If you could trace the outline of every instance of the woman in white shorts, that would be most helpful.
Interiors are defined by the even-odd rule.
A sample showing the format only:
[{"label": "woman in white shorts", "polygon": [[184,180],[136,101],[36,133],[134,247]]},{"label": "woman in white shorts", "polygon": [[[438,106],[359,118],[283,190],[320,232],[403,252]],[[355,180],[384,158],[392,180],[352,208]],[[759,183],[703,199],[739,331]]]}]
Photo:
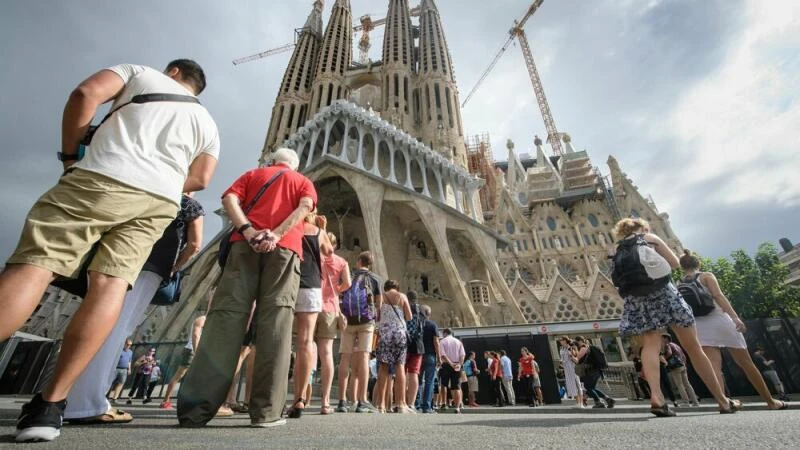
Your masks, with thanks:
[{"label": "woman in white shorts", "polygon": [[733,360],[742,370],[751,384],[755,388],[770,410],[786,409],[787,405],[782,401],[773,398],[761,374],[755,365],[748,351],[743,334],[745,326],[720,288],[717,280],[713,273],[700,271],[701,265],[699,259],[688,250],[684,250],[684,254],[680,259],[680,264],[685,276],[684,282],[697,280],[711,295],[716,307],[707,315],[695,317],[697,335],[704,352],[710,359],[721,385],[723,381],[721,348],[727,348]]},{"label": "woman in white shorts", "polygon": [[304,409],[307,400],[304,396],[309,383],[309,378],[316,359],[313,344],[313,339],[317,317],[322,308],[321,269],[321,255],[329,256],[334,252],[325,230],[327,222],[324,216],[317,216],[315,211],[306,217],[304,222],[303,251],[303,257],[300,264],[300,285],[295,305],[295,316],[294,329],[296,336],[296,359],[293,379],[294,379],[295,402],[288,413],[288,418],[300,418]]}]

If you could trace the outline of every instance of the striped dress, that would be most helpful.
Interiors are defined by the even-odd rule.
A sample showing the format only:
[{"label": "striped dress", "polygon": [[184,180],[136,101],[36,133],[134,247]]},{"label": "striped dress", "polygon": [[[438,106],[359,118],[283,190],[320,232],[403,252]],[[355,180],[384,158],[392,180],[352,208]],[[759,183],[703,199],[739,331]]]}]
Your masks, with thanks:
[{"label": "striped dress", "polygon": [[567,393],[568,396],[573,398],[582,394],[581,382],[575,372],[575,364],[571,358],[571,355],[568,348],[560,348],[560,357],[564,371],[565,381]]}]

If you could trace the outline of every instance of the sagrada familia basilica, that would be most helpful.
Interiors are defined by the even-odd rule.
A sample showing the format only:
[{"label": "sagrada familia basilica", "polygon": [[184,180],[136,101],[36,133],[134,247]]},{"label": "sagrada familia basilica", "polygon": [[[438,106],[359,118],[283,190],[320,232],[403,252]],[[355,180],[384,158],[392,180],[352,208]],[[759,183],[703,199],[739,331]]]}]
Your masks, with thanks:
[{"label": "sagrada familia basilica", "polygon": [[[603,176],[586,151],[576,151],[568,135],[562,135],[565,152],[557,156],[548,155],[540,139],[534,140],[535,154],[521,154],[509,141],[507,162],[495,162],[488,139],[464,135],[459,94],[442,19],[434,0],[423,0],[412,16],[408,0],[389,0],[381,60],[353,62],[353,16],[349,0],[336,0],[324,30],[322,1],[316,0],[305,24],[297,30],[296,44],[273,107],[261,160],[266,162],[274,149],[284,146],[296,149],[301,159],[300,170],[316,183],[320,211],[329,218],[329,229],[339,237],[338,253],[352,263],[359,251],[370,249],[375,255],[374,270],[384,278],[400,279],[403,289],[417,290],[439,324],[454,327],[571,322],[619,318],[622,303],[610,280],[608,254],[613,248],[612,226],[621,217],[643,217],[676,251],[682,246],[670,227],[668,214],[659,212],[652,200],[641,194],[612,156],[607,162],[610,175]],[[184,283],[181,303],[169,308],[160,307],[140,326],[136,340],[153,342],[185,340],[188,324],[205,305],[219,275],[215,257],[220,233],[194,262]],[[45,303],[28,327],[34,333],[38,320],[52,320]]]}]

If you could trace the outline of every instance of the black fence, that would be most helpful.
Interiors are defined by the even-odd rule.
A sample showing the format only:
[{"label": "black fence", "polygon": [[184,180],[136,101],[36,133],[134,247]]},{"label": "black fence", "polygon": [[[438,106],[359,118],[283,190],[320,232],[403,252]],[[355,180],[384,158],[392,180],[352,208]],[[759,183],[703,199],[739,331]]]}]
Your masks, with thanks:
[{"label": "black fence", "polygon": [[[539,366],[544,400],[546,404],[560,403],[561,399],[556,374],[556,367],[551,355],[548,335],[507,335],[486,337],[476,336],[458,336],[462,341],[467,352],[474,351],[480,372],[479,378],[479,389],[477,401],[481,404],[493,404],[495,398],[491,382],[486,370],[487,363],[483,356],[485,351],[494,351],[505,350],[508,357],[512,360],[514,369],[514,391],[521,394],[527,391],[516,380],[516,371],[517,363],[521,355],[520,348],[525,347],[536,356],[536,360]],[[521,395],[517,395],[517,403],[530,400]]]}]

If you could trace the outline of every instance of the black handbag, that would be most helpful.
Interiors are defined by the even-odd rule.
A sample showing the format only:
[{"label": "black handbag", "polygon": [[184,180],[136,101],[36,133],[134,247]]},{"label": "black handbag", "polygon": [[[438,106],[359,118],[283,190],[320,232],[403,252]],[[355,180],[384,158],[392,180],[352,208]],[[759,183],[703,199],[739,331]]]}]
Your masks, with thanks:
[{"label": "black handbag", "polygon": [[[227,231],[222,238],[219,245],[218,258],[217,258],[219,266],[224,269],[231,247],[231,239],[232,235],[235,231],[234,226],[230,225]],[[265,192],[280,176],[284,174],[287,170],[281,170],[270,178],[262,187],[254,197],[243,210],[246,217],[251,212],[255,205]]]},{"label": "black handbag", "polygon": [[171,278],[162,280],[161,284],[151,301],[151,305],[160,306],[170,306],[177,303],[180,299],[182,274],[179,270],[173,274]]}]

